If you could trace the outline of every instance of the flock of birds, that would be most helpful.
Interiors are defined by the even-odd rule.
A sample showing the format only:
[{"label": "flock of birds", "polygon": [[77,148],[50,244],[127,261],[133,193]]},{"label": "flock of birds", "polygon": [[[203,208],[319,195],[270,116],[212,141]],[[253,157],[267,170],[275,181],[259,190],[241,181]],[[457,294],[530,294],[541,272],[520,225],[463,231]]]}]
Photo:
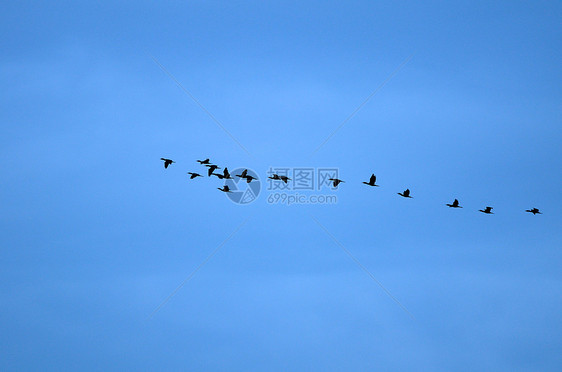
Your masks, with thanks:
[{"label": "flock of birds", "polygon": [[[222,174],[213,172],[218,169],[222,169],[218,166],[211,163],[209,158],[202,160],[197,160],[197,162],[209,168],[208,169],[207,173],[209,177],[214,176],[218,177],[220,179],[233,179],[229,172],[227,167],[225,167]],[[284,182],[286,184],[291,178],[283,175],[273,174],[267,178]],[[247,168],[239,175],[234,176],[244,179],[249,183],[256,178],[247,174]],[[373,187],[380,187],[376,183],[376,177],[373,173],[368,182],[361,182],[364,184]],[[329,178],[334,188],[337,188],[340,183],[346,182],[337,178]],[[444,204],[451,208],[463,208],[455,198],[451,204]],[[407,189],[402,192],[398,192],[397,194],[405,198],[411,198],[409,189]],[[487,214],[494,214],[492,211],[493,207],[488,206],[478,211]],[[534,208],[525,210],[525,212],[532,213],[533,215],[542,214],[539,209],[534,207]],[[175,161],[165,158],[161,158],[166,169]],[[203,177],[201,174],[193,172],[186,172],[190,175],[190,179],[193,179],[197,177]],[[221,188],[216,188],[223,192],[232,192],[226,184]]]}]

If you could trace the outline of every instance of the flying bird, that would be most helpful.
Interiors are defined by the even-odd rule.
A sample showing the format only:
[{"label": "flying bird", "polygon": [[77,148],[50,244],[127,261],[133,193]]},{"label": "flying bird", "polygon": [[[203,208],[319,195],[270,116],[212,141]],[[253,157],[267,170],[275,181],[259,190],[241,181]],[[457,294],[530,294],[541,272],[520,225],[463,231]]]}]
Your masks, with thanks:
[{"label": "flying bird", "polygon": [[411,190],[407,189],[402,193],[396,193],[399,195],[406,198],[413,198],[410,195],[410,191]]},{"label": "flying bird", "polygon": [[211,176],[213,176],[213,175],[218,177],[219,179],[223,179],[225,178],[224,175],[217,173],[212,173]]},{"label": "flying bird", "polygon": [[[246,179],[246,182],[249,183],[256,178],[252,176],[247,174],[248,170],[247,169],[243,169],[245,170],[240,174],[235,176],[238,177]],[[271,178],[274,179],[281,179],[279,178]],[[277,176],[276,174],[275,176]]]},{"label": "flying bird", "polygon": [[327,180],[333,181],[333,187],[337,187],[340,183],[344,182],[346,182],[339,179],[335,178],[331,178]]},{"label": "flying bird", "polygon": [[159,159],[163,161],[164,161],[164,167],[167,168],[171,164],[176,162],[170,159],[164,158]]},{"label": "flying bird", "polygon": [[280,176],[276,174],[272,174],[272,176],[268,177],[269,179],[276,180],[282,180],[285,184],[286,182],[287,184],[288,180],[292,180],[288,177],[286,176]]},{"label": "flying bird", "polygon": [[538,208],[533,208],[529,210],[526,210],[526,212],[529,212],[534,214],[532,215],[541,214],[542,214],[539,210]]},{"label": "flying bird", "polygon": [[245,170],[239,175],[236,175],[236,177],[245,178],[247,178],[247,169],[243,169]]},{"label": "flying bird", "polygon": [[208,171],[208,176],[210,177],[213,172],[217,169],[219,169],[221,168],[216,165],[204,165],[207,166],[209,168]]},{"label": "flying bird", "polygon": [[197,177],[203,177],[200,174],[192,172],[186,172],[191,175],[190,178],[191,179],[193,179]]},{"label": "flying bird", "polygon": [[231,192],[228,186],[229,185],[224,185],[224,187],[222,188],[216,188],[223,192]]},{"label": "flying bird", "polygon": [[456,208],[463,208],[463,207],[459,205],[459,201],[456,199],[455,199],[452,204],[445,204],[449,207]]},{"label": "flying bird", "polygon": [[378,187],[380,185],[376,185],[376,177],[373,173],[370,178],[369,182],[362,182],[365,184],[370,186],[374,186]]},{"label": "flying bird", "polygon": [[226,166],[223,171],[223,178],[228,179],[232,179],[232,178],[229,172],[228,173],[228,169]]},{"label": "flying bird", "polygon": [[480,212],[488,214],[494,214],[494,213],[490,211],[494,208],[492,207],[487,206],[485,209],[486,210],[479,210]]},{"label": "flying bird", "polygon": [[210,164],[210,159],[208,158],[204,160],[197,160],[197,162],[199,162],[201,164]]}]

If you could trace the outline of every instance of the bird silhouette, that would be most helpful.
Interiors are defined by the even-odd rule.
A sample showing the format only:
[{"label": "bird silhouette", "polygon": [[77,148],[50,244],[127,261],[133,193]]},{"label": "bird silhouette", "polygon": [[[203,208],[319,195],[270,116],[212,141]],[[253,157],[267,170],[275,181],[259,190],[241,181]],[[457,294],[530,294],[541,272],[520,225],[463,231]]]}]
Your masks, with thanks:
[{"label": "bird silhouette", "polygon": [[376,177],[373,173],[370,178],[369,182],[362,182],[365,184],[370,186],[374,186],[378,187],[379,185],[374,184],[376,183]]},{"label": "bird silhouette", "polygon": [[248,183],[250,183],[253,179],[257,179],[250,175],[247,175],[245,178],[247,182]]},{"label": "bird silhouette", "polygon": [[247,169],[243,169],[245,170],[239,175],[236,175],[236,177],[245,178],[247,177]]},{"label": "bird silhouette", "polygon": [[208,176],[210,177],[213,172],[217,169],[219,169],[221,168],[216,165],[204,165],[207,166],[209,168],[208,171]]},{"label": "bird silhouette", "polygon": [[201,164],[210,164],[210,159],[208,158],[204,160],[197,160],[197,162],[199,162]]},{"label": "bird silhouette", "polygon": [[411,190],[407,189],[402,193],[396,193],[399,195],[406,198],[413,198],[410,195],[410,191]]},{"label": "bird silhouette", "polygon": [[336,178],[331,178],[327,180],[333,181],[333,187],[338,187],[339,184],[343,182],[346,182]]},{"label": "bird silhouette", "polygon": [[223,192],[231,192],[228,186],[229,185],[224,185],[224,187],[222,188],[216,188]]},{"label": "bird silhouette", "polygon": [[192,172],[186,172],[191,175],[190,178],[191,179],[193,179],[197,177],[203,177],[200,174]]},{"label": "bird silhouette", "polygon": [[164,158],[159,159],[163,161],[164,161],[164,167],[167,168],[171,164],[176,162],[170,159]]},{"label": "bird silhouette", "polygon": [[228,173],[228,169],[226,166],[223,171],[223,178],[228,179],[232,179],[232,178],[229,172]]},{"label": "bird silhouette", "polygon": [[449,207],[456,208],[461,208],[463,207],[459,205],[459,201],[456,199],[455,199],[452,204],[445,204]]},{"label": "bird silhouette", "polygon": [[494,214],[494,213],[490,211],[494,208],[492,207],[487,206],[485,209],[486,210],[479,210],[480,212],[488,214]]},{"label": "bird silhouette", "polygon": [[541,214],[542,214],[539,210],[538,208],[533,208],[529,210],[526,210],[526,212],[529,212],[534,214],[532,215]]},{"label": "bird silhouette", "polygon": [[286,176],[280,176],[276,174],[272,174],[272,176],[268,177],[269,179],[276,180],[282,180],[285,184],[286,182],[287,184],[288,180],[292,180],[288,177]]},{"label": "bird silhouette", "polygon": [[212,173],[211,176],[213,176],[213,175],[218,177],[219,179],[223,179],[225,178],[223,174],[216,173]]}]

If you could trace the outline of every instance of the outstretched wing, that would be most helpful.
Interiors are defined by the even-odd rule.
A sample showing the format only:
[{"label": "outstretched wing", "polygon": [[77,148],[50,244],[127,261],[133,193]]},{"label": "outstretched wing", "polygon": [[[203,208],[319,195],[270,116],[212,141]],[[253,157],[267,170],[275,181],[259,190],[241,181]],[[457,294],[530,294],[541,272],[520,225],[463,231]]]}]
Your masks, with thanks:
[{"label": "outstretched wing", "polygon": [[369,183],[373,185],[376,183],[376,177],[373,173],[371,177],[370,176],[370,181]]}]

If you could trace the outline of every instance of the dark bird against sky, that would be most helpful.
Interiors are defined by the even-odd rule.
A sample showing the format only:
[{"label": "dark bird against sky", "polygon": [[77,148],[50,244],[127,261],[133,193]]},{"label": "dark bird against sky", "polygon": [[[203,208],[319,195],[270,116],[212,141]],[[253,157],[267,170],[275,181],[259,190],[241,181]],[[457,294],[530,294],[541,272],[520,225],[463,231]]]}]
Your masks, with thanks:
[{"label": "dark bird against sky", "polygon": [[208,176],[210,177],[216,169],[220,169],[221,168],[216,165],[205,165],[209,168],[208,171]]},{"label": "dark bird against sky", "polygon": [[328,180],[333,181],[333,187],[337,188],[340,183],[344,182],[346,181],[343,181],[337,178],[331,178]]},{"label": "dark bird against sky", "polygon": [[228,186],[229,185],[224,185],[224,187],[222,188],[216,188],[219,190],[223,192],[231,192]]},{"label": "dark bird against sky", "polygon": [[407,189],[401,193],[400,192],[398,193],[397,194],[403,197],[408,198],[413,198],[410,195],[410,191],[411,190]]},{"label": "dark bird against sky", "polygon": [[191,175],[190,178],[191,179],[193,179],[197,177],[203,177],[200,174],[192,172],[186,172]]},{"label": "dark bird against sky", "polygon": [[487,214],[494,214],[494,213],[490,211],[494,208],[492,207],[487,206],[484,210],[478,210],[481,212]]},{"label": "dark bird against sky", "polygon": [[171,164],[176,162],[170,159],[165,158],[161,158],[162,161],[164,161],[164,167],[167,168]]},{"label": "dark bird against sky", "polygon": [[378,187],[380,185],[376,185],[376,177],[373,173],[370,178],[369,182],[364,182],[362,183],[370,186],[374,186]]},{"label": "dark bird against sky", "polygon": [[459,205],[459,201],[456,199],[455,199],[452,204],[445,204],[449,207],[454,208],[463,208]]},{"label": "dark bird against sky", "polygon": [[538,208],[533,208],[529,210],[526,210],[526,212],[532,213],[534,215],[538,214],[542,214],[539,210]]}]

